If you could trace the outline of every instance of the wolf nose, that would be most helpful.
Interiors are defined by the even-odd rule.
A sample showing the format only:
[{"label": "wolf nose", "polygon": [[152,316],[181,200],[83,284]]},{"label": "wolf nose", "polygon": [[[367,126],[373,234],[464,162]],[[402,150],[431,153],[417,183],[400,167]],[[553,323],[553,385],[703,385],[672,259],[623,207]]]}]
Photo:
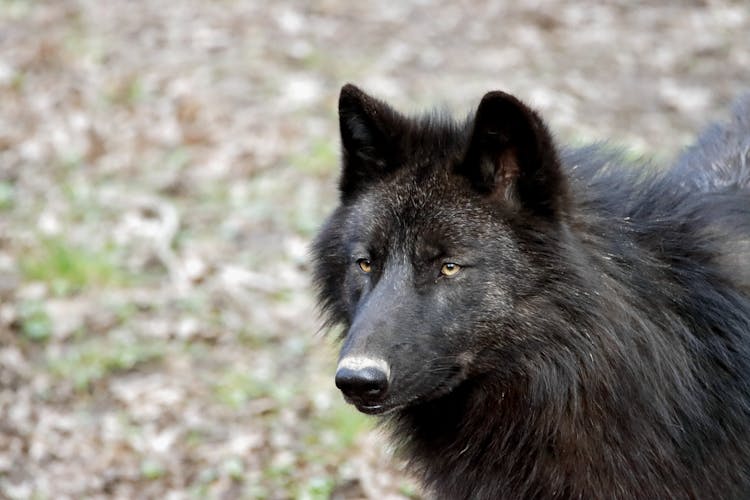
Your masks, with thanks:
[{"label": "wolf nose", "polygon": [[346,396],[353,399],[375,401],[384,395],[388,388],[388,381],[387,374],[377,367],[371,366],[356,369],[341,367],[337,370],[335,377],[335,384]]}]

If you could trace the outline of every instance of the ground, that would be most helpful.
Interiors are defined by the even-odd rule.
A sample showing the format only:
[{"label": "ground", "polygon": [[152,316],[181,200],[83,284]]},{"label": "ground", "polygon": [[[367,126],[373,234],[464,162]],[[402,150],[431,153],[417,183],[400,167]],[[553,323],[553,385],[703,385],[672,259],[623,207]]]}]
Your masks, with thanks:
[{"label": "ground", "polygon": [[509,90],[543,111],[562,142],[610,139],[637,154],[668,162],[708,120],[723,118],[731,101],[750,86],[750,8],[744,0],[468,2],[413,0],[399,2],[207,1],[0,0],[0,498],[353,498],[392,499],[420,496],[370,420],[345,405],[333,385],[334,336],[321,333],[311,288],[308,243],[335,202],[338,153],[336,98],[342,83],[353,82],[409,112],[440,105],[463,117],[489,89]]}]

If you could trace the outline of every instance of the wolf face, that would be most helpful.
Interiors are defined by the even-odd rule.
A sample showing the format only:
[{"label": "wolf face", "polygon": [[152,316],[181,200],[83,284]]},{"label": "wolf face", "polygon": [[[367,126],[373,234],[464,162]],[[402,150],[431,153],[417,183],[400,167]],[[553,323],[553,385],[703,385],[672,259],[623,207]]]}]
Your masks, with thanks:
[{"label": "wolf face", "polygon": [[[539,340],[518,334],[526,320],[521,303],[541,287],[545,256],[554,253],[565,229],[567,190],[549,133],[538,115],[516,99],[500,91],[486,94],[473,117],[460,125],[437,117],[407,118],[349,84],[342,89],[339,104],[343,165],[340,182],[341,204],[327,222],[314,244],[315,276],[323,306],[331,323],[343,324],[345,330],[335,382],[348,400],[364,413],[381,414],[440,397],[487,370],[498,371],[497,358],[507,361],[499,369],[512,376],[518,362]],[[483,362],[492,351],[492,362]]]}]

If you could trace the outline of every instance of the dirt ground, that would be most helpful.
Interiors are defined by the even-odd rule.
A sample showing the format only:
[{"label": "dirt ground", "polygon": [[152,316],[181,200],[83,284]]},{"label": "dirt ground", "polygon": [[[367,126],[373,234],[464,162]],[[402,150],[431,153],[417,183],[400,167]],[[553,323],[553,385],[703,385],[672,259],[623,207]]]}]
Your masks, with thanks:
[{"label": "dirt ground", "polygon": [[338,150],[336,100],[342,83],[353,82],[409,112],[439,105],[463,115],[490,89],[514,92],[543,111],[561,141],[609,140],[666,162],[708,121],[724,117],[733,98],[750,88],[750,7],[745,0],[665,1],[485,1],[409,0],[397,2],[293,1],[0,0],[0,499],[139,498],[398,499],[420,496],[370,421],[345,405],[332,384],[335,348],[321,332],[310,285],[309,240],[335,203]]}]

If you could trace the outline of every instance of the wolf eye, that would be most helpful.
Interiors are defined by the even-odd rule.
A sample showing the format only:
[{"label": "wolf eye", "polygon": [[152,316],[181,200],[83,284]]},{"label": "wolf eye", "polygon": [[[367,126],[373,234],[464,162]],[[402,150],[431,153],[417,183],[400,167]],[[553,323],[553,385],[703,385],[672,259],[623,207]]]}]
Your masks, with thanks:
[{"label": "wolf eye", "polygon": [[441,268],[441,274],[445,276],[452,276],[456,274],[461,270],[461,266],[455,263],[449,262],[443,264]]},{"label": "wolf eye", "polygon": [[366,273],[370,273],[372,269],[371,261],[368,259],[358,259],[356,262],[359,267],[362,271]]}]

